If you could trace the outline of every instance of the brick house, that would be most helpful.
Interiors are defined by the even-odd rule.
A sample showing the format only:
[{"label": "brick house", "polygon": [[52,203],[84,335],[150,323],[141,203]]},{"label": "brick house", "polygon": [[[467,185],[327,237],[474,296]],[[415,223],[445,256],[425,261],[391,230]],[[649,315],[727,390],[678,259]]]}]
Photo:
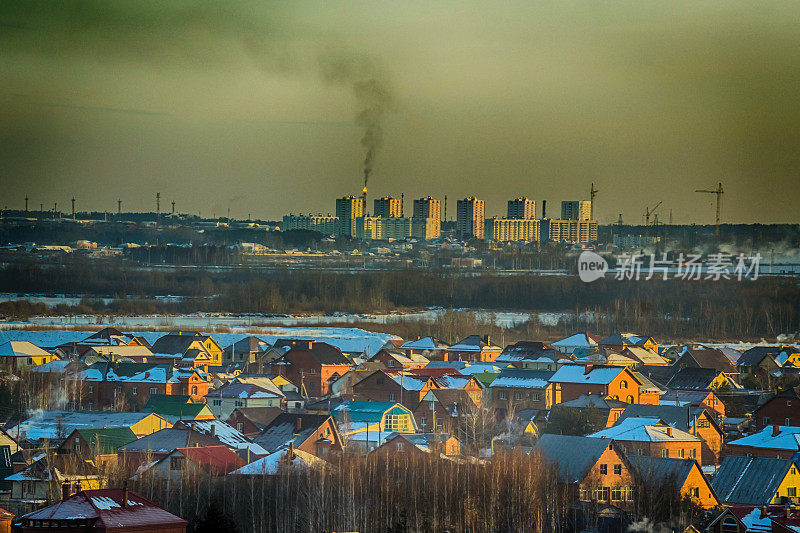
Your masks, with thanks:
[{"label": "brick house", "polygon": [[800,387],[790,387],[780,391],[753,412],[752,419],[753,425],[755,429],[759,430],[771,425],[776,424],[788,426],[800,426]]},{"label": "brick house", "polygon": [[630,403],[639,403],[642,383],[630,370],[624,367],[591,365],[564,365],[549,379],[555,386],[555,394],[560,395],[561,401],[568,401],[576,399],[585,394],[595,394]]},{"label": "brick house", "polygon": [[352,386],[354,396],[359,399],[364,400],[383,402],[398,402],[411,409],[416,408],[425,396],[429,390],[441,388],[431,376],[425,376],[410,374],[406,372],[389,372],[379,369]]},{"label": "brick house", "polygon": [[240,407],[235,409],[231,415],[225,420],[227,424],[235,428],[247,437],[252,439],[260,433],[280,414],[285,411],[278,407]]},{"label": "brick house", "polygon": [[271,453],[288,446],[324,459],[342,452],[343,447],[337,426],[332,417],[328,415],[319,415],[292,413],[282,413],[273,419],[253,441]]},{"label": "brick house", "polygon": [[424,367],[429,363],[428,359],[421,355],[415,354],[407,356],[401,351],[397,350],[381,349],[368,361],[379,363],[385,368],[390,369],[395,369],[399,368],[408,369],[419,369]]},{"label": "brick house", "polygon": [[555,404],[560,402],[560,391],[557,392],[556,387],[550,380],[555,373],[551,371],[518,369],[507,369],[501,371],[499,375],[490,385],[492,402],[492,407],[505,410],[530,408],[548,410]]},{"label": "brick house", "polygon": [[684,390],[667,390],[660,399],[659,405],[671,406],[692,407],[702,407],[715,416],[721,417],[725,417],[725,405],[713,390],[700,390],[696,391]]},{"label": "brick house", "polygon": [[461,389],[431,389],[413,411],[417,425],[423,433],[430,432],[456,434],[459,428],[476,409],[477,405],[466,391]]},{"label": "brick house", "polygon": [[370,451],[369,454],[399,457],[406,455],[422,458],[432,454],[443,454],[449,456],[460,455],[460,442],[453,436],[446,433],[416,433],[412,434],[398,433],[388,439],[374,450]]},{"label": "brick house", "polygon": [[690,498],[694,503],[705,509],[710,509],[719,505],[719,501],[712,487],[703,474],[697,462],[691,459],[682,459],[629,455],[627,458],[632,467],[639,484],[660,487],[673,483],[681,496]]},{"label": "brick house", "polygon": [[768,458],[780,458],[791,459],[800,449],[800,427],[772,425],[766,427],[760,431],[732,441],[726,444],[726,452],[730,455],[735,455]]},{"label": "brick house", "polygon": [[138,439],[135,433],[128,427],[114,428],[78,429],[72,431],[56,450],[56,454],[70,454],[75,457],[90,462],[98,467],[103,466],[111,462],[115,462],[117,458],[117,448]]},{"label": "brick house", "polygon": [[639,418],[631,417],[620,421],[614,426],[591,434],[587,436],[591,438],[612,439],[628,455],[642,455],[654,457],[693,459],[702,464],[701,439],[694,435],[674,428],[655,418]]},{"label": "brick house", "polygon": [[154,361],[164,363],[201,368],[205,371],[210,367],[221,367],[223,359],[223,350],[212,337],[196,332],[188,332],[176,331],[161,337],[154,342],[151,348],[153,355]]},{"label": "brick house", "polygon": [[493,362],[502,353],[502,348],[492,344],[489,336],[471,335],[448,347],[444,353],[446,361],[468,361]]},{"label": "brick house", "polygon": [[632,417],[639,418],[656,418],[674,428],[701,438],[701,464],[710,465],[718,464],[723,445],[724,432],[714,416],[704,408],[691,406],[679,407],[664,405],[629,405],[620,416],[618,423]]},{"label": "brick house", "polygon": [[138,410],[147,402],[151,395],[186,395],[194,402],[204,402],[204,396],[208,393],[209,383],[196,369],[190,368],[181,369],[165,364],[116,362],[118,363],[96,363],[90,366],[83,372],[74,377],[78,382],[77,386],[68,388],[72,396],[70,400],[76,409],[97,410],[112,408],[119,410]]},{"label": "brick house", "polygon": [[537,442],[532,453],[540,455],[545,462],[553,464],[557,467],[560,481],[568,486],[576,499],[606,503],[625,508],[632,506],[634,490],[634,478],[630,464],[617,444],[608,439],[599,439],[575,436],[544,434]]},{"label": "brick house", "polygon": [[281,357],[271,364],[272,372],[284,377],[289,381],[298,385],[301,394],[307,397],[322,397],[330,392],[330,385],[351,369],[351,361],[337,348],[327,343],[312,341],[292,340],[290,349]]}]

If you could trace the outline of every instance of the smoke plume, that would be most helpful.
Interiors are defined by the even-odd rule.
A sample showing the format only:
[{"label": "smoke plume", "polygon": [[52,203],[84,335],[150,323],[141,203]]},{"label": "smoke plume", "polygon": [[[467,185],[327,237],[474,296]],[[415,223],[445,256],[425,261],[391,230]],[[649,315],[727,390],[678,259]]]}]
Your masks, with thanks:
[{"label": "smoke plume", "polygon": [[386,75],[373,59],[362,57],[326,56],[321,59],[323,77],[330,83],[351,85],[356,102],[356,124],[363,129],[361,144],[366,151],[363,163],[364,189],[366,189],[376,156],[383,143],[383,122],[386,112],[391,109],[394,103],[394,98]]}]

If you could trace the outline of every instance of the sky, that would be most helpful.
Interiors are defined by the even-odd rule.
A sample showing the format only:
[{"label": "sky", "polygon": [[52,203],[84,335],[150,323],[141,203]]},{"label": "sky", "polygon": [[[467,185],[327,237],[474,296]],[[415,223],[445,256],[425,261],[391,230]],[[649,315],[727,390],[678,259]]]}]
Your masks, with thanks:
[{"label": "sky", "polygon": [[691,1],[437,2],[333,2],[98,1],[72,2],[0,2],[0,206],[21,209],[27,194],[31,208],[66,208],[74,195],[78,210],[122,210],[155,210],[155,193],[161,192],[163,212],[174,199],[177,211],[212,216],[275,218],[287,213],[331,213],[336,197],[360,193],[366,166],[369,171],[369,198],[403,193],[409,211],[413,197],[448,197],[448,218],[455,217],[455,199],[473,195],[486,200],[486,216],[505,214],[506,200],[519,196],[548,201],[548,214],[556,214],[561,200],[588,199],[591,182],[598,190],[594,213],[600,222],[642,223],[644,210],[656,204],[662,222],[713,224],[716,196],[693,192],[723,183],[723,222],[800,223],[800,42],[798,2]]}]

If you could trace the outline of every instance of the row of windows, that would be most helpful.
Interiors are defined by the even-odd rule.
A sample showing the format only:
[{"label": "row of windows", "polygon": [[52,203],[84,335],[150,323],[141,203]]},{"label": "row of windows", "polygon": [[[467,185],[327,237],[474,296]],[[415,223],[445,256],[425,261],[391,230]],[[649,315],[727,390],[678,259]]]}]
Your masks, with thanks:
[{"label": "row of windows", "polygon": [[[792,424],[792,419],[787,417],[786,419],[785,417],[784,423],[783,425],[787,426],[791,426]],[[765,426],[770,424],[770,419],[768,416],[764,416],[763,419],[763,425],[766,425]]]},{"label": "row of windows", "polygon": [[[622,465],[620,464],[617,464],[613,465],[613,473],[616,475],[621,475],[622,471]],[[603,476],[604,475],[608,474],[608,465],[606,464],[601,464],[600,467],[600,472]]]},{"label": "row of windows", "polygon": [[[529,398],[533,401],[541,401],[541,394],[537,392],[532,393],[526,393],[525,397]],[[498,392],[498,400],[507,400],[508,396],[507,392],[502,390]],[[523,392],[514,392],[514,401],[521,401],[523,398]]]},{"label": "row of windows", "polygon": [[606,487],[591,489],[581,489],[581,499],[585,500],[602,501],[606,502],[615,501],[633,501],[633,487],[629,486],[618,486],[614,487]]}]

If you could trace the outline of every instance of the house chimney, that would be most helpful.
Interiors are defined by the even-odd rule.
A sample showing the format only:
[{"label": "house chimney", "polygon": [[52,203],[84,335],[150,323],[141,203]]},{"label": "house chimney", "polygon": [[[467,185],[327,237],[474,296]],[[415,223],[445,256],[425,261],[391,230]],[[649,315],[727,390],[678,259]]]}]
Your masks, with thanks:
[{"label": "house chimney", "polygon": [[66,483],[62,484],[62,500],[65,500],[69,498],[70,494],[70,485],[69,483]]},{"label": "house chimney", "polygon": [[313,341],[311,340],[309,341],[308,342],[308,349],[311,350],[313,349]]},{"label": "house chimney", "polygon": [[672,432],[672,428],[671,426],[667,426],[666,431],[667,429],[667,434],[670,438],[671,437],[673,436]]},{"label": "house chimney", "polygon": [[215,424],[211,424],[210,427],[210,434],[213,436],[215,436]]},{"label": "house chimney", "polygon": [[778,425],[773,425],[772,428],[772,437],[776,437],[780,432],[780,426]]},{"label": "house chimney", "polygon": [[302,428],[302,419],[299,415],[296,419],[295,428],[295,433],[299,433]]},{"label": "house chimney", "polygon": [[487,345],[491,344],[491,337],[489,335],[485,335],[484,337],[484,341]]},{"label": "house chimney", "polygon": [[190,427],[192,431],[196,431],[196,423],[195,421],[191,421]]},{"label": "house chimney", "polygon": [[585,375],[589,374],[592,370],[594,365],[590,364],[586,364],[584,368],[584,375]]},{"label": "house chimney", "polygon": [[127,480],[123,482],[123,484],[122,505],[121,503],[122,508],[127,508],[128,496]]},{"label": "house chimney", "polygon": [[763,506],[761,509],[761,513],[760,518],[763,519],[767,517],[767,506]]}]

